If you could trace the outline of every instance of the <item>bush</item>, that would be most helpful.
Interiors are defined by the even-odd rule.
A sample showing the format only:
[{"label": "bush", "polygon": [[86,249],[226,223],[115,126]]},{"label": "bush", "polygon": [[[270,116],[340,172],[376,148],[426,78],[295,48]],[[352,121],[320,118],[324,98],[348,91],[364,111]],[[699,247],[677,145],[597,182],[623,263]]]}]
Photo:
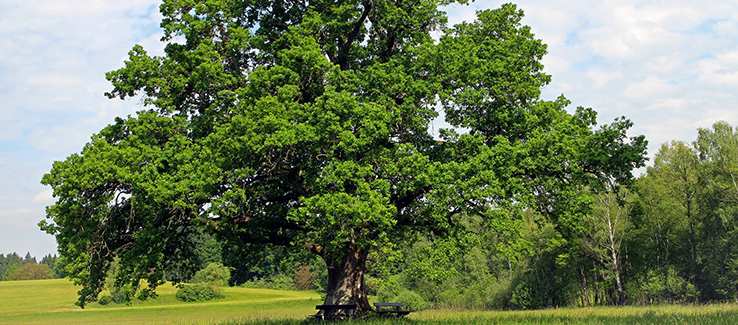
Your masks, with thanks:
[{"label": "bush", "polygon": [[272,289],[272,285],[271,282],[263,278],[258,278],[253,280],[244,282],[240,286],[244,288],[257,289]]},{"label": "bush", "polygon": [[414,310],[421,310],[429,308],[431,305],[429,301],[416,292],[405,288],[399,285],[395,278],[388,281],[381,286],[377,293],[377,300],[381,302],[400,302],[404,304],[407,309]]},{"label": "bush", "polygon": [[272,289],[279,290],[295,290],[295,284],[293,278],[288,275],[280,273],[276,275],[271,278],[271,283]]},{"label": "bush", "polygon": [[641,304],[668,303],[696,302],[700,294],[696,287],[687,280],[679,275],[677,271],[672,267],[668,267],[660,269],[649,270],[645,278],[632,288],[630,288],[630,292],[636,292],[631,299],[632,302]]},{"label": "bush", "polygon": [[99,297],[97,303],[100,305],[108,305],[114,302],[112,297],[109,295],[103,295]]},{"label": "bush", "polygon": [[404,304],[405,308],[416,311],[419,310],[427,309],[430,307],[430,303],[417,292],[402,288],[393,297],[385,296],[381,298],[377,297],[383,302],[400,302]]},{"label": "bush", "polygon": [[245,282],[240,286],[246,288],[262,289],[285,290],[296,290],[295,285],[294,279],[288,275],[280,273],[268,278],[263,278],[257,279],[250,281]]},{"label": "bush", "polygon": [[[115,286],[116,285],[109,286],[109,289],[111,296],[112,301],[117,304],[130,304],[134,297],[135,291],[130,284],[126,284],[121,287]],[[115,281],[110,281],[113,283]]]},{"label": "bush", "polygon": [[225,266],[220,263],[209,263],[206,267],[196,272],[192,279],[189,281],[192,283],[206,283],[212,286],[227,286],[231,278],[231,269]]},{"label": "bush", "polygon": [[186,285],[179,289],[176,293],[176,298],[181,301],[186,302],[198,302],[211,300],[225,297],[217,290],[213,288],[213,287],[201,284],[197,285]]}]

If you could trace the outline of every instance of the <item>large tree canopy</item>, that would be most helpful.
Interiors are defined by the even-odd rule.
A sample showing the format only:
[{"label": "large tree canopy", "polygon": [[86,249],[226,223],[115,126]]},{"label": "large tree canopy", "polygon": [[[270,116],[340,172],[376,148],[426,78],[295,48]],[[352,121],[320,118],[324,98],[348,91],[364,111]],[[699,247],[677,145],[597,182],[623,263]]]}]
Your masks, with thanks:
[{"label": "large tree canopy", "polygon": [[[70,276],[81,286],[79,306],[97,299],[111,262],[120,258],[117,281],[137,287],[143,278],[148,283],[144,296],[162,282],[166,268],[193,256],[192,235],[202,228],[225,239],[225,261],[252,261],[268,247],[281,247],[286,254],[317,253],[329,267],[328,304],[358,303],[360,313],[370,310],[363,281],[366,258],[372,250],[388,249],[417,233],[445,236],[457,231],[459,212],[480,214],[490,221],[532,207],[552,217],[564,230],[575,231],[580,208],[577,189],[601,179],[627,181],[633,168],[644,163],[645,139],[625,136],[631,123],[623,118],[597,130],[594,110],[581,108],[571,115],[564,108],[570,103],[563,97],[551,102],[539,99],[540,89],[550,81],[540,61],[547,47],[520,23],[524,14],[513,5],[478,12],[478,20],[449,27],[439,6],[454,2],[449,0],[353,0],[347,1],[241,0],[165,0],[161,7],[166,46],[164,57],[149,56],[141,46],[134,47],[124,68],[106,74],[114,87],[107,97],[124,99],[141,94],[147,109],[104,128],[80,152],[55,165],[42,181],[53,188],[56,199],[41,227],[56,236]],[[428,131],[442,110],[449,125],[469,131],[442,130],[440,139]]]}]

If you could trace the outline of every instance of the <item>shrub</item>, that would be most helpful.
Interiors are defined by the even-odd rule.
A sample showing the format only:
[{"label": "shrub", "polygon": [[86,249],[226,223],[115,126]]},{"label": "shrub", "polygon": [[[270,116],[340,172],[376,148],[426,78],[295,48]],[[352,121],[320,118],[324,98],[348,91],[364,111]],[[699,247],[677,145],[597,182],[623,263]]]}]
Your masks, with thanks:
[{"label": "shrub", "polygon": [[103,295],[99,297],[97,303],[100,305],[106,305],[110,304],[114,302],[112,297],[109,295]]},{"label": "shrub", "polygon": [[526,310],[535,307],[528,282],[524,280],[513,288],[511,296],[510,303],[513,308],[518,309]]},{"label": "shrub", "polygon": [[[120,287],[113,285],[108,287],[110,291],[111,297],[113,302],[117,304],[130,304],[135,296],[135,291],[129,283]],[[114,281],[111,282],[114,283]]]},{"label": "shrub", "polygon": [[192,279],[189,281],[192,283],[206,283],[212,286],[227,286],[231,278],[231,269],[225,266],[220,263],[209,263],[206,267],[196,272]]},{"label": "shrub", "polygon": [[295,282],[293,278],[286,274],[279,273],[267,278],[259,278],[249,281],[244,282],[241,287],[245,288],[262,289],[285,290],[295,290]]},{"label": "shrub", "polygon": [[272,289],[279,290],[295,290],[295,284],[293,278],[288,275],[281,273],[271,277]]},{"label": "shrub", "polygon": [[381,286],[377,293],[377,300],[381,302],[400,302],[404,304],[406,308],[413,310],[421,310],[429,308],[431,305],[429,301],[416,292],[405,288],[406,287],[399,286],[395,279],[391,279]]},{"label": "shrub", "polygon": [[244,282],[240,286],[244,288],[257,289],[272,289],[272,287],[271,282],[270,282],[263,278],[258,278],[253,280]]},{"label": "shrub", "polygon": [[649,270],[646,276],[639,285],[631,289],[631,292],[637,292],[631,300],[634,302],[643,304],[660,303],[669,303],[696,302],[699,296],[699,292],[696,287],[684,278],[680,276],[676,270],[672,267],[668,267],[660,269]]},{"label": "shrub", "polygon": [[[372,276],[367,274],[366,276],[365,274],[365,283],[366,291],[368,295],[376,296],[380,287],[378,283],[381,281],[376,278],[372,277]],[[316,287],[320,287],[318,285],[319,280],[316,280]]]},{"label": "shrub", "polygon": [[211,300],[225,297],[217,290],[213,288],[213,287],[201,284],[196,285],[187,285],[180,288],[176,293],[176,298],[181,301],[186,302],[198,302]]},{"label": "shrub", "polygon": [[400,302],[404,304],[405,308],[412,310],[421,310],[426,309],[430,307],[430,303],[417,292],[406,289],[403,289],[398,292],[398,294],[393,298],[388,299],[388,302]]}]

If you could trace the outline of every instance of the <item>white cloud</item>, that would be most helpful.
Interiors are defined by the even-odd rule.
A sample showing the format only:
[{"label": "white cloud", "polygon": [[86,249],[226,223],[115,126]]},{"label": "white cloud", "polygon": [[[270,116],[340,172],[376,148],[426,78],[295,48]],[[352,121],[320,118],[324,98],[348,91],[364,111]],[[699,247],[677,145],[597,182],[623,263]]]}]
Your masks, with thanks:
[{"label": "white cloud", "polygon": [[593,82],[593,87],[598,89],[602,89],[602,91],[606,91],[605,87],[607,87],[612,83],[622,79],[624,75],[620,72],[614,71],[607,71],[599,68],[595,68],[586,72],[586,76]]},{"label": "white cloud", "polygon": [[647,77],[645,80],[638,82],[633,82],[628,85],[624,91],[624,95],[639,100],[646,100],[654,98],[661,97],[663,92],[671,92],[672,85],[670,85],[664,80],[652,75]]},{"label": "white cloud", "polygon": [[29,230],[30,229],[38,229],[37,225],[44,217],[43,209],[32,209],[24,208],[20,209],[1,211],[0,209],[0,227],[5,228],[13,228]]},{"label": "white cloud", "polygon": [[54,203],[55,201],[54,197],[53,196],[53,190],[51,189],[47,189],[40,192],[35,196],[31,199],[30,203],[34,205],[38,205],[47,206]]},{"label": "white cloud", "polygon": [[[4,161],[0,176],[0,247],[8,248],[7,238],[17,238],[19,251],[48,239],[35,224],[44,217],[43,206],[53,202],[47,189],[38,184],[42,175],[50,170],[53,160],[60,160],[74,152],[78,152],[91,135],[113,121],[113,117],[130,115],[140,108],[135,101],[109,100],[102,95],[112,87],[105,79],[104,73],[121,67],[128,51],[137,43],[143,43],[154,53],[161,53],[158,7],[160,0],[132,0],[123,2],[108,0],[36,0],[18,1],[0,1],[0,111],[0,153]],[[16,237],[19,231],[34,235]]]},{"label": "white cloud", "polygon": [[718,37],[725,38],[734,38],[738,37],[738,14],[733,13],[730,17],[724,20],[716,22],[712,29]]},{"label": "white cloud", "polygon": [[[625,0],[619,1],[568,1],[564,0],[544,1],[520,0],[517,5],[527,13],[523,23],[531,26],[533,33],[549,45],[549,53],[543,61],[553,80],[544,92],[544,97],[550,99],[562,93],[573,102],[573,106],[590,106],[599,112],[599,122],[607,123],[617,116],[624,115],[635,123],[632,133],[639,132],[647,136],[651,156],[661,143],[670,140],[694,141],[697,127],[708,127],[720,118],[738,126],[738,112],[733,108],[738,99],[735,92],[738,80],[738,3],[725,1],[698,1],[690,0],[660,1]],[[476,8],[496,8],[506,1],[477,1],[472,5]],[[468,13],[454,13],[459,17],[469,17]]]}]

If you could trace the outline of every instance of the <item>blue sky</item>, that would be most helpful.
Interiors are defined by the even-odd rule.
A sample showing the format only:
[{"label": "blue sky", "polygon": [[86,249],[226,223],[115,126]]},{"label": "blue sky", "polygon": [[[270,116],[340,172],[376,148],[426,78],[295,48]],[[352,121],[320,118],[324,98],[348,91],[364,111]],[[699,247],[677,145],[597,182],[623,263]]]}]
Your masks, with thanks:
[{"label": "blue sky", "polygon": [[[0,4],[0,253],[30,253],[37,257],[57,252],[54,238],[38,230],[37,223],[45,217],[44,208],[53,202],[50,189],[39,184],[41,177],[50,170],[52,163],[80,151],[91,135],[113,121],[114,117],[133,114],[140,108],[138,100],[109,100],[102,95],[111,88],[104,76],[105,72],[120,68],[133,45],[140,44],[150,53],[161,54],[158,0],[2,0]],[[631,134],[644,134],[650,142],[649,155],[653,155],[661,144],[670,140],[694,141],[699,127],[707,128],[720,119],[738,125],[738,20],[738,2],[694,0],[644,1],[529,0],[515,2],[526,12],[525,24],[548,45],[549,54],[542,60],[554,80],[543,92],[544,99],[552,99],[563,93],[576,106],[592,107],[599,112],[599,123],[607,123],[623,114],[635,123]],[[452,23],[474,19],[475,9],[496,8],[506,1],[477,1],[469,5],[452,5],[446,9]]]}]

